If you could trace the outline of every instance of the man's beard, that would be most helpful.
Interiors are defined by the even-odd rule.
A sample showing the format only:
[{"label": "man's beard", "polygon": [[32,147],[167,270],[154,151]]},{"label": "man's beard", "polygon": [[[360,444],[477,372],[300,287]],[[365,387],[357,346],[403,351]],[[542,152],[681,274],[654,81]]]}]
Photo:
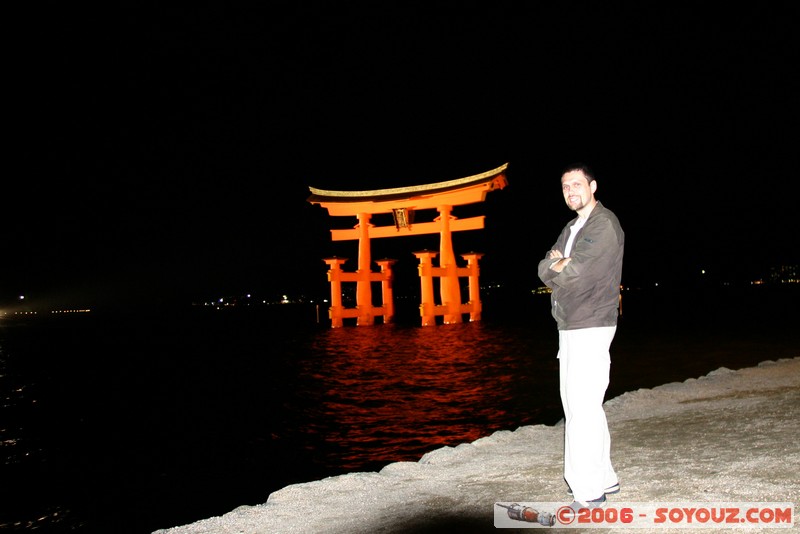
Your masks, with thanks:
[{"label": "man's beard", "polygon": [[576,212],[586,206],[586,205],[581,198],[578,198],[578,201],[574,204],[572,204],[567,198],[567,204],[569,209]]}]

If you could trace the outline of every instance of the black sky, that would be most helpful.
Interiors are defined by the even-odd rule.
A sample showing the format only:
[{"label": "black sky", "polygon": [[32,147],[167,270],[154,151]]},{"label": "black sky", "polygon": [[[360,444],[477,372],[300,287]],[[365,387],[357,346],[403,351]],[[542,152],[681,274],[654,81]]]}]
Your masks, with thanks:
[{"label": "black sky", "polygon": [[[6,82],[13,96],[7,100],[12,135],[6,177],[2,298],[20,295],[101,295],[107,300],[155,295],[189,299],[216,293],[304,291],[326,286],[323,256],[356,256],[355,243],[330,243],[328,229],[355,224],[331,219],[321,208],[307,204],[308,186],[335,189],[371,189],[435,182],[479,173],[509,161],[508,188],[492,193],[476,213],[487,214],[487,227],[480,235],[458,236],[456,245],[486,252],[484,276],[538,286],[533,263],[547,250],[570,215],[557,188],[560,168],[578,160],[595,168],[599,198],[619,215],[628,238],[624,282],[635,284],[686,280],[705,268],[720,279],[744,280],[764,275],[771,266],[799,261],[796,232],[798,88],[798,9],[793,2],[749,2],[734,8],[725,3],[609,2],[268,2],[258,9],[206,2],[190,8],[126,6],[87,9],[64,4],[18,14]],[[414,262],[411,251],[436,245],[412,240],[375,244],[376,250]]]}]

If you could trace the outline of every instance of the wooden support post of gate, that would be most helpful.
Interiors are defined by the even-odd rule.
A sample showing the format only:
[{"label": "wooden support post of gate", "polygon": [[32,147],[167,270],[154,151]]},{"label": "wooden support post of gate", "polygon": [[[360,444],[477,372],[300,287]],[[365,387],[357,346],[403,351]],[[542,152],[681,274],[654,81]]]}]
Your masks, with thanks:
[{"label": "wooden support post of gate", "polygon": [[343,326],[343,316],[344,308],[342,304],[342,290],[341,285],[343,272],[340,266],[347,261],[347,258],[341,258],[334,257],[324,259],[324,261],[329,267],[327,275],[331,291],[331,305],[329,309],[329,317],[331,320],[331,326],[337,328]]},{"label": "wooden support post of gate", "polygon": [[482,305],[480,297],[479,274],[479,267],[478,263],[483,254],[481,253],[470,252],[470,253],[460,255],[468,262],[467,268],[469,279],[469,297],[470,321],[481,321]]}]

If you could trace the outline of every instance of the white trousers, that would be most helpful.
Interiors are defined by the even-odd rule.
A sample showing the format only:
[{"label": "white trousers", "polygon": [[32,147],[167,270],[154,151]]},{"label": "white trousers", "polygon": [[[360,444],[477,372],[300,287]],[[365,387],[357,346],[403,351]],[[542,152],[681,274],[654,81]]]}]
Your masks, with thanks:
[{"label": "white trousers", "polygon": [[559,330],[560,393],[565,416],[564,477],[573,492],[574,499],[583,502],[601,497],[604,493],[604,489],[617,483],[617,477],[610,460],[610,437],[605,413],[602,405],[609,381],[610,363],[610,347],[617,327],[598,327],[573,330]]}]

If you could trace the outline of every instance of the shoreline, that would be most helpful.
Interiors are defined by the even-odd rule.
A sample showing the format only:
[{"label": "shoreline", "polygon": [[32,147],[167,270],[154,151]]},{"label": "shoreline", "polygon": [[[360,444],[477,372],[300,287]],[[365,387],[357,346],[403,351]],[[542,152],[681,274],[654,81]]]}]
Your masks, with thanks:
[{"label": "shoreline", "polygon": [[[624,393],[604,404],[612,437],[612,459],[620,478],[622,492],[609,498],[609,506],[616,502],[788,502],[800,494],[800,430],[792,415],[800,411],[800,357],[762,361],[759,365],[734,371],[723,367],[697,378]],[[224,532],[269,533],[332,532],[494,532],[494,502],[570,502],[561,474],[563,422],[551,426],[535,425],[499,431],[473,442],[432,450],[416,462],[394,462],[375,472],[357,472],[291,485],[271,493],[264,504],[241,506],[225,514],[185,525],[157,530],[153,534],[207,534]],[[638,528],[638,532],[661,531]]]}]

